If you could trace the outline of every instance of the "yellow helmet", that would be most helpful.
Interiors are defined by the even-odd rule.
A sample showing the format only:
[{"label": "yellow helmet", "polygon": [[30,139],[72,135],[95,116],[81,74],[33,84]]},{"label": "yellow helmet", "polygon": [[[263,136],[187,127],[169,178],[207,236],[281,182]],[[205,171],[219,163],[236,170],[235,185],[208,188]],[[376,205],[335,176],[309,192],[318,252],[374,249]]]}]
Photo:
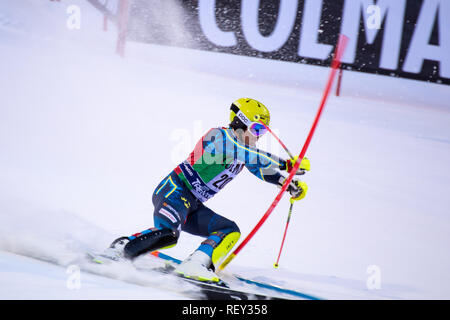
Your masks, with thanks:
[{"label": "yellow helmet", "polygon": [[[269,126],[270,120],[270,115],[269,111],[264,104],[254,99],[248,98],[240,98],[232,103],[231,107],[230,120],[231,123],[239,121],[247,128],[253,122],[257,122],[261,121],[267,126]],[[240,120],[236,120],[237,117]]]}]

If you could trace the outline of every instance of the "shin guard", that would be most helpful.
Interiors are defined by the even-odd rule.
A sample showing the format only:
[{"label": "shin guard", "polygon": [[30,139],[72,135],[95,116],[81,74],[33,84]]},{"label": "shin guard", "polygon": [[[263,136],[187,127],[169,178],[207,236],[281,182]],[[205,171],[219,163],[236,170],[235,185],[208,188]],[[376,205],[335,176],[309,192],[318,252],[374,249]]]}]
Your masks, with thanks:
[{"label": "shin guard", "polygon": [[132,236],[129,241],[124,248],[125,257],[131,259],[135,258],[140,255],[145,253],[172,246],[174,246],[177,242],[179,234],[176,231],[166,228],[162,229],[150,229],[149,232],[143,232],[139,234]]},{"label": "shin guard", "polygon": [[227,255],[238,241],[240,237],[240,232],[231,232],[223,237],[222,239],[213,250],[212,257],[212,262],[215,268],[217,268],[223,261]]}]

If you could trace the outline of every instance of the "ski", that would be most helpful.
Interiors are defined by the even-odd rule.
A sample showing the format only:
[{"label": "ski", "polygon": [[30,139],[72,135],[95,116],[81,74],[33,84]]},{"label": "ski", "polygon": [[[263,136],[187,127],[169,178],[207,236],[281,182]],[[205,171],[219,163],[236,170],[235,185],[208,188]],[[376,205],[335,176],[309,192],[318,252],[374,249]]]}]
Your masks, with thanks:
[{"label": "ski", "polygon": [[[237,275],[234,275],[235,278],[244,283],[253,285],[260,288],[266,289],[278,294],[283,294],[292,296],[297,298],[309,300],[323,300],[321,298],[301,292],[294,290],[284,288],[270,284],[245,278]],[[150,254],[174,264],[180,264],[181,260],[177,259],[158,251],[155,251]]]},{"label": "ski", "polygon": [[[152,255],[161,259],[166,262],[165,266],[159,267],[138,267],[135,269],[142,271],[152,271],[171,276],[175,276],[176,278],[189,283],[193,285],[199,289],[199,293],[207,300],[285,300],[285,299],[262,294],[247,292],[230,288],[228,284],[224,281],[214,282],[203,281],[192,278],[190,278],[174,273],[175,265],[181,263],[180,260],[172,258],[168,259],[164,259],[152,253]],[[91,252],[87,252],[87,256],[90,262],[98,264],[107,265],[116,262],[108,257]]]},{"label": "ski", "polygon": [[225,287],[211,283],[187,278],[180,276],[183,280],[191,283],[198,287],[203,295],[209,300],[286,300],[281,298],[258,294],[253,293],[249,293]]}]

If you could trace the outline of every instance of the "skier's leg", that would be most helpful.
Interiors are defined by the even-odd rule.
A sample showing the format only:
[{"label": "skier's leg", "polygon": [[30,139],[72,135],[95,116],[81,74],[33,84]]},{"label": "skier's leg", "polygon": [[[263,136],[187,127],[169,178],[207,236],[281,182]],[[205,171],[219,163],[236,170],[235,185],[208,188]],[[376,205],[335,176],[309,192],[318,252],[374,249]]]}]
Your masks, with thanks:
[{"label": "skier's leg", "polygon": [[181,225],[186,219],[188,212],[193,208],[186,203],[195,203],[192,196],[175,174],[171,173],[158,185],[153,194],[152,199],[154,206],[154,227],[128,237],[122,237],[123,246],[123,255],[127,258],[132,259],[142,254],[160,249],[171,247],[177,244],[180,233]]},{"label": "skier's leg", "polygon": [[236,223],[216,213],[212,210],[202,204],[199,204],[197,210],[191,213],[186,223],[182,226],[182,230],[190,233],[196,235],[207,237],[207,239],[201,243],[197,250],[207,255],[211,260],[212,264],[210,267],[214,269],[216,267],[221,263],[233,247],[238,241],[240,237],[240,231]]},{"label": "skier's leg", "polygon": [[176,245],[179,235],[179,233],[174,230],[167,228],[160,229],[156,228],[151,228],[141,232],[128,237],[128,241],[124,247],[124,256],[129,259],[133,259],[140,255],[163,248],[167,248]]}]

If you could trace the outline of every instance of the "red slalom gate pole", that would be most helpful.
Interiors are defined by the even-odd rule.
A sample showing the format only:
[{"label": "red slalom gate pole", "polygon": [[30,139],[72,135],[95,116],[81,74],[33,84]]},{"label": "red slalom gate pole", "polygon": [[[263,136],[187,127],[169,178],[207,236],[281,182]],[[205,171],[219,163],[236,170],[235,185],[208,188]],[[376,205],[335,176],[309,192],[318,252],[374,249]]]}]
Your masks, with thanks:
[{"label": "red slalom gate pole", "polygon": [[126,41],[128,24],[129,12],[130,5],[129,0],[120,0],[119,5],[119,9],[118,30],[118,34],[116,48],[116,53],[120,55],[122,57],[124,57],[125,51],[125,45]]},{"label": "red slalom gate pole", "polygon": [[341,68],[339,68],[339,72],[337,84],[336,89],[336,96],[340,96],[341,88],[342,79],[343,73],[343,69]]},{"label": "red slalom gate pole", "polygon": [[227,258],[219,267],[219,270],[223,270],[246,245],[264,223],[278,204],[292,179],[298,169],[311,141],[329,95],[331,87],[335,77],[336,72],[340,65],[342,56],[349,38],[344,35],[340,35],[333,59],[331,65],[331,70],[321,101],[320,105],[309,133],[297,160],[287,179],[285,181],[280,191],[266,212],[257,224],[243,241]]}]

